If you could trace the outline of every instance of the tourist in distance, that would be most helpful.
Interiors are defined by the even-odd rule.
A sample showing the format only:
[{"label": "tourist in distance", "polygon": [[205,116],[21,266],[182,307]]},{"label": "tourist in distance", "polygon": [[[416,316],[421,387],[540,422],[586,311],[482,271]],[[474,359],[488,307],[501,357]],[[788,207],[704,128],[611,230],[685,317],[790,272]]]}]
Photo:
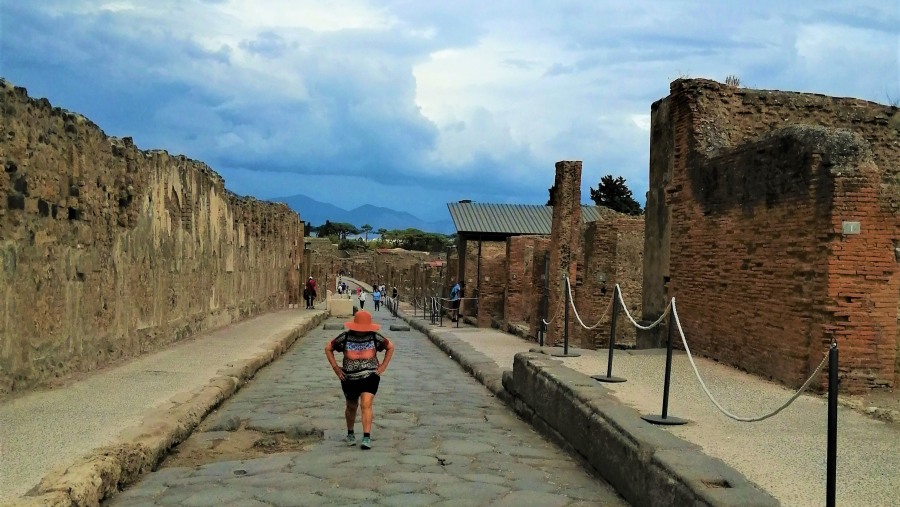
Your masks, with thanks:
[{"label": "tourist in distance", "polygon": [[306,309],[314,309],[314,301],[317,296],[316,291],[316,281],[311,275],[306,282],[306,290],[307,294],[306,299]]},{"label": "tourist in distance", "polygon": [[[371,313],[364,311],[357,311],[352,320],[343,325],[348,329],[326,344],[326,357],[334,372],[340,380],[346,403],[345,412],[347,435],[344,442],[351,447],[357,443],[354,431],[357,410],[361,404],[362,410],[361,417],[362,421],[363,435],[360,445],[363,450],[371,449],[371,429],[374,417],[373,410],[373,402],[379,386],[380,379],[392,358],[394,346],[390,340],[377,332],[381,326],[373,323]],[[338,366],[334,356],[335,351],[343,353],[342,366]],[[385,352],[383,361],[379,362],[377,355],[381,351]]]},{"label": "tourist in distance", "polygon": [[451,289],[450,294],[450,310],[449,312],[451,321],[455,322],[458,320],[458,316],[460,303],[460,289],[461,291],[460,283],[455,283]]},{"label": "tourist in distance", "polygon": [[381,293],[378,289],[377,287],[373,292],[373,297],[374,311],[378,311],[380,307]]},{"label": "tourist in distance", "polygon": [[358,293],[358,297],[360,309],[363,309],[366,301],[366,291],[362,290],[361,289]]},{"label": "tourist in distance", "polygon": [[394,286],[392,292],[392,298],[396,300],[398,297],[398,290],[396,286]]}]

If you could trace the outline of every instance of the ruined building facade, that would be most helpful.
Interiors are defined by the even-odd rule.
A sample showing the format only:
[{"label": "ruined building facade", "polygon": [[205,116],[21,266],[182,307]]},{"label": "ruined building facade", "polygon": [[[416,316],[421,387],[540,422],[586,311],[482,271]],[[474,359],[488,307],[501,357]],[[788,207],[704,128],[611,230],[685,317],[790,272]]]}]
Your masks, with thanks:
[{"label": "ruined building facade", "polygon": [[237,197],[225,189],[223,179],[203,163],[160,151],[137,150],[130,139],[108,138],[101,129],[82,116],[52,107],[46,99],[31,100],[24,89],[0,82],[0,212],[0,394],[26,388],[72,372],[92,370],[119,359],[150,351],[194,334],[298,301],[304,230],[298,215],[286,206]]},{"label": "ruined building facade", "polygon": [[895,385],[900,369],[900,329],[900,115],[897,108],[859,100],[809,94],[741,89],[706,80],[678,80],[672,83],[670,95],[652,105],[651,157],[644,265],[643,312],[647,321],[662,313],[667,298],[675,296],[681,321],[692,351],[795,386],[803,382],[820,362],[833,339],[841,349],[841,389],[855,391]]}]

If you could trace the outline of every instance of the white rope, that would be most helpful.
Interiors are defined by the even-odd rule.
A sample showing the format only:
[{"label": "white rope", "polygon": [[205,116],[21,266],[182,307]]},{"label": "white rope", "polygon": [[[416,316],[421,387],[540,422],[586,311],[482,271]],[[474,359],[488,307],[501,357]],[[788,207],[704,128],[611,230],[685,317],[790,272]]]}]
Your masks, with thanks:
[{"label": "white rope", "polygon": [[[542,321],[544,325],[548,326],[552,323],[555,318],[559,316],[561,312],[560,311],[562,308],[562,299],[564,298],[560,298],[557,303],[557,307],[553,316],[549,321],[546,320],[542,318],[541,321]],[[549,295],[548,293],[548,297],[549,299]]]},{"label": "white rope", "polygon": [[568,292],[569,297],[569,301],[578,322],[584,329],[591,330],[597,328],[602,323],[612,307],[614,300],[613,298],[610,298],[610,303],[598,322],[594,326],[589,326],[585,325],[579,315],[574,302],[574,298],[572,294],[571,286],[569,277],[566,277],[566,284]]},{"label": "white rope", "polygon": [[714,398],[700,375],[693,359],[682,328],[675,304],[675,298],[673,297],[670,303],[673,315],[687,355],[696,377],[705,393],[710,400],[723,414],[732,419],[741,422],[758,422],[773,417],[793,403],[808,387],[814,379],[818,376],[825,364],[828,358],[828,353],[826,353],[822,361],[813,373],[793,396],[792,396],[782,405],[772,412],[761,416],[753,417],[742,417],[734,415],[721,406],[718,401]]},{"label": "white rope", "polygon": [[670,312],[672,305],[672,299],[669,303],[662,314],[658,319],[648,326],[643,326],[637,323],[628,310],[628,308],[624,301],[619,283],[616,286],[619,300],[623,309],[624,309],[626,315],[633,325],[638,328],[644,330],[648,330],[653,328],[660,324],[668,314]]}]

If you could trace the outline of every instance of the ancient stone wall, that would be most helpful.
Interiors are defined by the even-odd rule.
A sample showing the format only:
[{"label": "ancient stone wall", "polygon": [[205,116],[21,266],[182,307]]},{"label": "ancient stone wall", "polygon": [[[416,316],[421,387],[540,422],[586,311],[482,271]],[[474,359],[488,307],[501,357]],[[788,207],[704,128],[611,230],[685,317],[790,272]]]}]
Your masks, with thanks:
[{"label": "ancient stone wall", "polygon": [[535,257],[536,243],[542,237],[532,236],[512,236],[507,240],[506,267],[506,283],[503,325],[505,330],[509,325],[524,324],[530,322],[530,314],[536,312],[539,308],[536,302],[540,303],[541,287],[533,285],[533,271],[537,268],[542,274],[544,258]]},{"label": "ancient stone wall", "polygon": [[[571,316],[570,329],[574,329],[574,342],[585,348],[596,348],[609,345],[611,314],[610,304],[614,293],[614,287],[619,284],[630,313],[637,318],[641,313],[641,289],[643,270],[644,221],[642,217],[630,217],[626,215],[615,214],[587,224],[584,232],[581,258],[573,294],[576,308],[584,324],[593,329],[586,329]],[[629,347],[635,345],[635,329],[619,307],[616,331],[616,343]]]},{"label": "ancient stone wall", "polygon": [[[530,304],[525,316],[527,320],[529,330],[528,335],[537,339],[542,325],[541,320],[543,316],[541,305],[545,298],[548,300],[546,312],[549,314],[555,310],[549,307],[549,298],[550,288],[546,284],[544,277],[545,264],[544,259],[549,263],[549,259],[551,244],[551,238],[544,236],[533,237],[533,257],[535,261],[532,265],[532,269],[530,275],[531,292],[534,296]],[[548,322],[552,315],[548,315]]]},{"label": "ancient stone wall", "polygon": [[111,139],[85,117],[51,106],[47,99],[31,100],[23,88],[15,88],[4,81],[0,85],[0,204],[0,393],[21,390],[73,372],[92,370],[123,358],[150,351],[204,330],[220,326],[269,309],[284,307],[297,294],[304,230],[298,216],[287,207],[235,196],[224,188],[224,180],[203,163],[160,151],[139,151],[128,138]]},{"label": "ancient stone wall", "polygon": [[[666,251],[655,260],[669,258],[669,266],[657,265],[647,273],[669,273],[668,296],[676,295],[681,320],[693,351],[793,385],[801,383],[819,363],[832,337],[838,339],[842,352],[842,388],[852,391],[893,384],[898,362],[898,299],[900,295],[900,270],[895,249],[900,237],[900,154],[898,109],[854,99],[841,99],[808,94],[746,90],[703,80],[675,80],[670,96],[654,106],[654,131],[671,129],[671,147],[663,134],[651,148],[651,181],[670,180],[665,187],[665,205],[658,202],[659,195],[651,191],[648,206],[648,252],[658,247]],[[860,234],[842,234],[844,222],[859,222]],[[650,221],[669,216],[668,233]],[[644,301],[663,301],[658,293],[645,296]],[[659,281],[643,288],[659,291]],[[670,244],[658,242],[670,234]]]},{"label": "ancient stone wall", "polygon": [[[666,203],[666,191],[671,181],[674,158],[674,137],[675,129],[670,111],[671,100],[660,100],[653,104],[651,110],[651,139],[649,185],[644,213],[645,221],[645,229],[643,265],[642,300],[642,314],[644,325],[649,325],[663,314],[668,303],[667,288],[669,277],[671,230],[670,223],[671,209]],[[665,334],[661,332],[663,327],[656,327],[650,330],[637,330],[637,348],[656,348],[665,346]]]},{"label": "ancient stone wall", "polygon": [[[483,241],[481,247],[481,277],[474,287],[478,290],[478,302],[477,321],[479,327],[491,327],[493,321],[502,322],[503,318],[507,277],[506,241]],[[465,296],[471,297],[476,294],[467,290]]]},{"label": "ancient stone wall", "polygon": [[[561,161],[556,163],[556,173],[554,186],[556,187],[556,199],[552,215],[550,257],[549,304],[550,311],[564,305],[565,296],[564,292],[565,282],[559,282],[567,276],[574,281],[576,277],[576,269],[580,254],[580,248],[582,221],[581,216],[581,193],[580,189],[582,166],[581,161]],[[560,318],[551,322],[548,331],[548,341],[550,345],[563,344],[565,319]]]}]

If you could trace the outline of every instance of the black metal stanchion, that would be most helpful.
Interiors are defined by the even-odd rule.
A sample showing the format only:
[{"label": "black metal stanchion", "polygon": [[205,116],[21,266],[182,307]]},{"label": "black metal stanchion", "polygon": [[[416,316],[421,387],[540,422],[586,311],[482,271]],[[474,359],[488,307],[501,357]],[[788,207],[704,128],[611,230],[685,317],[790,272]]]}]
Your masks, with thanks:
[{"label": "black metal stanchion", "polygon": [[615,337],[617,325],[618,309],[619,300],[618,295],[619,288],[617,284],[614,289],[612,305],[610,330],[608,360],[608,367],[606,375],[593,375],[592,378],[601,382],[616,383],[626,382],[624,378],[612,376],[612,370],[614,350]]},{"label": "black metal stanchion", "polygon": [[443,315],[444,313],[443,304],[441,301],[441,305],[439,308],[439,313],[440,321],[439,327],[443,327]]},{"label": "black metal stanchion", "polygon": [[549,305],[549,252],[545,252],[544,257],[543,289],[541,307],[541,312],[543,316],[540,322],[539,345],[543,348],[548,325],[544,323],[548,319]]},{"label": "black metal stanchion", "polygon": [[[563,352],[564,356],[568,356],[569,340],[569,305],[570,301],[569,296],[569,292],[570,291],[566,290],[564,295],[565,297],[565,304],[564,337],[564,347]],[[568,289],[568,284],[566,288]]]},{"label": "black metal stanchion", "polygon": [[833,340],[829,352],[829,378],[827,432],[827,458],[826,481],[826,507],[835,507],[836,503],[836,459],[837,443],[838,367],[838,351],[837,342]]},{"label": "black metal stanchion", "polygon": [[675,317],[674,313],[670,313],[669,317],[669,321],[666,362],[662,411],[661,415],[647,415],[641,416],[642,419],[653,424],[666,425],[678,425],[687,424],[686,420],[680,418],[668,416],[668,406],[670,386],[671,368],[673,348],[672,339]]},{"label": "black metal stanchion", "polygon": [[568,278],[565,279],[564,296],[565,307],[564,318],[565,318],[564,325],[564,344],[562,353],[551,353],[551,356],[558,357],[579,357],[580,353],[569,352],[569,308],[570,304]]}]

